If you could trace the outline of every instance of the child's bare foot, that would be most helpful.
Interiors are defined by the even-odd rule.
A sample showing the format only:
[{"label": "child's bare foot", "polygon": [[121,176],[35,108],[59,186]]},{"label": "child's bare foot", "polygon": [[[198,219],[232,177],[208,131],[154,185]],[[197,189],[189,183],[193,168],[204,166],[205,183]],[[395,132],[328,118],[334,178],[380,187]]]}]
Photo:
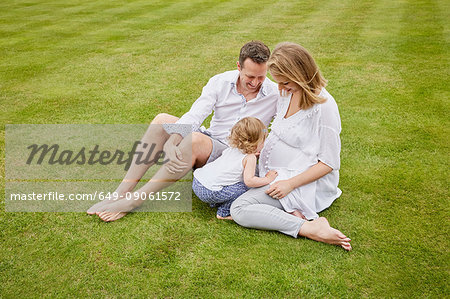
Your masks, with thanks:
[{"label": "child's bare foot", "polygon": [[302,213],[297,210],[294,210],[294,211],[289,214],[291,214],[302,219],[307,220],[308,220]]},{"label": "child's bare foot", "polygon": [[326,218],[320,217],[312,221],[308,221],[302,224],[299,235],[309,238],[313,240],[326,243],[340,246],[349,252],[352,248],[350,244],[351,239],[347,237],[340,231],[331,227],[328,222]]},{"label": "child's bare foot", "polygon": [[231,216],[232,215],[224,217],[217,215],[216,214],[217,219],[224,220],[233,220]]}]

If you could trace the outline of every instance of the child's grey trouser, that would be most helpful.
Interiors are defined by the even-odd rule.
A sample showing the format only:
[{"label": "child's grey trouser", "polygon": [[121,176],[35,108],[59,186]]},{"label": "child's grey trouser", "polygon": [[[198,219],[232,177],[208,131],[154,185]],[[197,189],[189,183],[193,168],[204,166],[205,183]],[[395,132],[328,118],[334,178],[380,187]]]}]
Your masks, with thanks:
[{"label": "child's grey trouser", "polygon": [[236,199],[231,206],[231,215],[234,221],[240,225],[245,227],[266,230],[275,230],[291,236],[297,238],[300,229],[305,220],[285,212],[279,200],[274,199],[265,193],[265,192],[269,187],[269,185],[258,188],[251,189]]}]

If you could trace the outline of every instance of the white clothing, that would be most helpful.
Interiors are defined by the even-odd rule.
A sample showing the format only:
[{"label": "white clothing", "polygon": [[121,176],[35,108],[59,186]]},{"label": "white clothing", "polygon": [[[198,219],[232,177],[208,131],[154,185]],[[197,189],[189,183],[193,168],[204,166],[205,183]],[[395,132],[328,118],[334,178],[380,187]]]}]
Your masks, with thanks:
[{"label": "white clothing", "polygon": [[247,102],[244,96],[237,92],[236,86],[239,75],[239,70],[225,72],[212,77],[204,88],[201,95],[193,104],[190,110],[175,123],[180,124],[192,124],[192,131],[197,131],[205,119],[214,111],[214,114],[210,123],[210,128],[206,130],[211,137],[228,144],[227,138],[230,134],[231,128],[236,122],[245,117],[250,116],[258,118],[268,127],[276,112],[276,107],[279,94],[278,89],[276,84],[266,77],[257,96],[253,99]]},{"label": "white clothing", "polygon": [[314,219],[318,217],[317,213],[329,207],[335,199],[339,197],[342,192],[338,187],[340,162],[340,141],[341,123],[337,105],[333,97],[323,87],[320,96],[328,100],[322,104],[317,104],[306,110],[301,110],[287,118],[285,118],[292,95],[280,99],[277,106],[277,115],[271,126],[271,130],[260,156],[260,175],[264,176],[270,170],[275,170],[279,173],[275,181],[289,179],[303,172],[320,161],[332,168],[332,172],[309,184],[297,188],[279,201],[287,212],[300,211],[307,219]]},{"label": "white clothing", "polygon": [[246,155],[238,149],[233,147],[229,147],[223,151],[221,156],[212,162],[208,163],[201,168],[199,168],[194,171],[194,177],[206,188],[213,191],[220,191],[225,186],[232,185],[239,182],[243,182],[243,160]]}]

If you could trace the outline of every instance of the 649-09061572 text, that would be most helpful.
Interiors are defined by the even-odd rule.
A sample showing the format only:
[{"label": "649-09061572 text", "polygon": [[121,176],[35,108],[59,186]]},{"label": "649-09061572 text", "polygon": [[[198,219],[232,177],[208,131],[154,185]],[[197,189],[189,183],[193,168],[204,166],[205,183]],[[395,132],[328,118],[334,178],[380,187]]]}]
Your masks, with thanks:
[{"label": "649-09061572 text", "polygon": [[74,193],[66,194],[59,192],[49,191],[51,192],[39,193],[34,192],[28,193],[10,193],[10,201],[62,201],[66,200],[75,201],[96,201],[97,199],[101,201],[106,200],[124,199],[131,200],[139,200],[162,201],[181,201],[181,192],[164,191],[147,193],[141,192],[129,192],[122,196],[121,196],[116,192],[99,192],[97,191],[93,193]]}]

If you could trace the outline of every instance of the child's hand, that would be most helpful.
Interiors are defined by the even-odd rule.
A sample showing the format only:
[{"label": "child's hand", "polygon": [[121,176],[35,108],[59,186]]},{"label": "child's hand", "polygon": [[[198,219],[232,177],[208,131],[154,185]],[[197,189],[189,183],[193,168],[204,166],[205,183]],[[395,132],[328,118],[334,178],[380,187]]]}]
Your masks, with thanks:
[{"label": "child's hand", "polygon": [[272,182],[278,175],[277,171],[273,170],[270,170],[266,175],[265,177],[270,179],[270,182]]}]

